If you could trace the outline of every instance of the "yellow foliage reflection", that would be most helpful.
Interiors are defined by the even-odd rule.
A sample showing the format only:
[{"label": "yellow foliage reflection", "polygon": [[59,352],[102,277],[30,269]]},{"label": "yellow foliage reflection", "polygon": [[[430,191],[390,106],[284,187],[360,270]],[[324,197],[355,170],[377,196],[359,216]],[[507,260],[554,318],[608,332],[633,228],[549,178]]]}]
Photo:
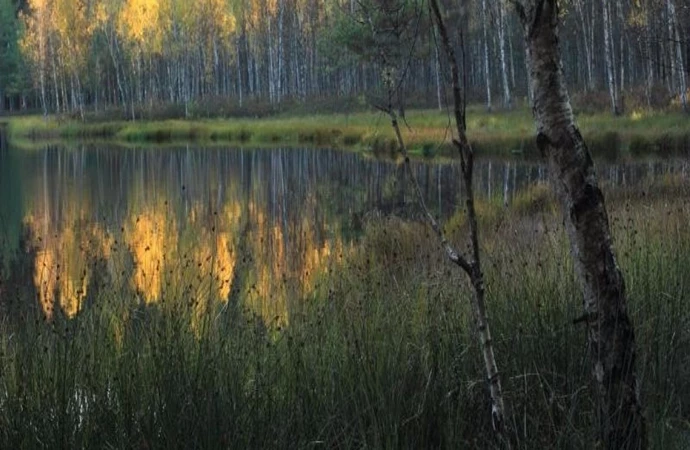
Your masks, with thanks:
[{"label": "yellow foliage reflection", "polygon": [[228,190],[227,200],[217,209],[207,200],[191,201],[182,208],[171,205],[159,195],[141,196],[132,200],[133,205],[121,223],[112,224],[114,232],[107,225],[93,221],[93,213],[87,210],[83,192],[74,191],[64,194],[58,207],[50,207],[48,195],[36,196],[24,221],[35,257],[33,261],[33,282],[36,288],[38,303],[48,318],[54,317],[57,306],[66,317],[73,317],[82,309],[90,286],[110,289],[118,295],[133,293],[146,304],[165,302],[166,306],[182,307],[181,312],[188,312],[192,328],[199,332],[210,311],[228,301],[233,292],[238,293],[248,311],[259,316],[271,329],[288,326],[291,302],[300,302],[315,292],[320,281],[334,260],[342,255],[345,245],[336,232],[328,231],[317,211],[316,199],[313,195],[295,211],[285,211],[282,203],[271,203],[259,196],[243,204],[238,199],[241,194]]},{"label": "yellow foliage reflection", "polygon": [[175,222],[171,219],[167,219],[163,212],[149,209],[131,221],[125,232],[125,238],[134,259],[134,267],[131,282],[135,290],[141,294],[147,303],[157,302],[161,298],[166,260],[172,259],[176,250],[178,237]]},{"label": "yellow foliage reflection", "polygon": [[81,308],[87,293],[87,288],[91,273],[87,266],[86,259],[86,248],[83,241],[77,239],[73,228],[67,227],[57,232],[41,237],[32,216],[27,216],[24,221],[29,230],[36,252],[33,279],[38,296],[39,303],[46,317],[52,318],[54,311],[54,305],[58,304],[65,315],[70,318],[76,315]]}]

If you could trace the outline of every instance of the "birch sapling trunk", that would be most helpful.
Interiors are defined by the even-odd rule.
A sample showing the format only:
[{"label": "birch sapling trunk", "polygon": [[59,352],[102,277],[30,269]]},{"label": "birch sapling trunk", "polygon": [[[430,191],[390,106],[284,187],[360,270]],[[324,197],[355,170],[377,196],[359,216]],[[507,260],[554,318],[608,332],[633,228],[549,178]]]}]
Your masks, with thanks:
[{"label": "birch sapling trunk", "polygon": [[[468,257],[459,252],[448,242],[441,227],[429,210],[410,163],[397,115],[393,107],[393,99],[396,83],[393,79],[388,79],[388,106],[379,108],[389,115],[399,146],[400,152],[404,155],[406,172],[412,182],[418,202],[422,209],[427,220],[437,236],[449,260],[459,266],[468,276],[474,292],[471,304],[478,332],[492,406],[491,411],[492,425],[499,440],[506,448],[511,449],[501,383],[493,348],[493,343],[486,311],[484,277],[481,265],[478,224],[474,202],[473,183],[474,153],[466,135],[465,104],[460,82],[460,74],[456,57],[437,0],[429,0],[434,22],[447,58],[451,74],[453,97],[453,110],[457,138],[453,141],[460,154],[462,176],[465,189],[465,203],[470,231],[470,243],[471,253]],[[386,67],[386,57],[382,51],[381,58],[384,67]],[[377,30],[370,21],[372,33],[376,36]]]},{"label": "birch sapling trunk", "polygon": [[[441,240],[445,244],[449,258],[463,269],[469,277],[474,289],[472,305],[478,331],[492,405],[492,422],[494,429],[506,447],[510,448],[510,441],[508,437],[505,407],[500,377],[494,353],[490,329],[486,311],[484,277],[481,264],[478,225],[474,201],[473,184],[474,153],[466,135],[465,102],[461,86],[459,69],[454,49],[447,31],[437,0],[429,0],[435,23],[450,66],[453,96],[454,119],[457,136],[454,143],[460,153],[462,175],[466,194],[465,200],[468,220],[470,228],[471,260],[467,260],[458,252],[448,251],[449,247],[438,226],[434,227]],[[427,216],[432,224],[436,223],[427,211]]]},{"label": "birch sapling trunk", "polygon": [[598,402],[599,438],[602,448],[617,450],[646,448],[646,430],[638,395],[638,386],[634,371],[636,351],[634,330],[628,314],[624,279],[618,267],[612,245],[608,218],[603,195],[597,184],[592,159],[584,140],[575,123],[562,69],[557,29],[558,25],[558,11],[557,0],[532,0],[526,5],[513,0],[524,27],[530,66],[529,74],[534,92],[533,110],[537,129],[537,145],[548,160],[556,192],[564,214],[564,219],[576,271],[583,294],[584,315],[575,322],[586,324],[591,355],[591,365]]}]

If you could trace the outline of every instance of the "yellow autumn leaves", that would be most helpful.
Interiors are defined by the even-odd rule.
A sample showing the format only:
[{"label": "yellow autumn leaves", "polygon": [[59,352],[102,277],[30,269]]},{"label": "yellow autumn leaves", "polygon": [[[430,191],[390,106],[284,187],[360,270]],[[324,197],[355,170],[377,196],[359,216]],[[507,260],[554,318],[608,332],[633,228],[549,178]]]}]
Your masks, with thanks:
[{"label": "yellow autumn leaves", "polygon": [[212,42],[222,43],[228,39],[235,29],[235,20],[225,0],[200,0],[196,1],[180,0],[127,0],[123,5],[117,17],[117,29],[119,34],[125,41],[133,44],[144,52],[157,53],[162,51],[163,46],[167,43],[174,47],[184,44],[192,44],[203,45]]},{"label": "yellow autumn leaves", "polygon": [[224,45],[235,30],[236,21],[232,11],[232,4],[225,0],[28,0],[28,13],[21,16],[26,29],[20,46],[30,61],[36,64],[43,64],[49,54],[62,65],[68,65],[70,70],[75,70],[86,63],[94,36],[100,31],[107,35],[109,27],[114,29],[124,46],[145,54],[154,54],[162,52],[164,47],[184,45]]}]

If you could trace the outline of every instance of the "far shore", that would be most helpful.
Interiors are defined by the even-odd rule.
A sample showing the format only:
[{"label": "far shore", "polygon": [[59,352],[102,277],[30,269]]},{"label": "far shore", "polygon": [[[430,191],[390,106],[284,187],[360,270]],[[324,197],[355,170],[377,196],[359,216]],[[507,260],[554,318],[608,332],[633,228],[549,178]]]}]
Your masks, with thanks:
[{"label": "far shore", "polygon": [[[245,118],[191,119],[123,121],[85,121],[57,116],[0,116],[0,124],[4,124],[10,140],[14,145],[31,147],[44,142],[75,142],[94,141],[124,145],[193,143],[199,145],[230,145],[257,147],[327,147],[372,152],[376,154],[396,154],[397,146],[393,131],[387,116],[377,112],[359,112],[347,114],[296,115],[279,115],[266,118]],[[660,156],[687,155],[690,151],[690,121],[687,115],[677,112],[636,112],[616,117],[608,113],[580,114],[577,118],[580,129],[595,157],[613,158],[651,154]],[[489,113],[479,107],[471,107],[468,112],[468,135],[479,153],[494,155],[536,154],[533,118],[528,108]],[[454,155],[449,117],[445,111],[431,110],[411,110],[406,113],[403,135],[412,155],[426,157]]]}]

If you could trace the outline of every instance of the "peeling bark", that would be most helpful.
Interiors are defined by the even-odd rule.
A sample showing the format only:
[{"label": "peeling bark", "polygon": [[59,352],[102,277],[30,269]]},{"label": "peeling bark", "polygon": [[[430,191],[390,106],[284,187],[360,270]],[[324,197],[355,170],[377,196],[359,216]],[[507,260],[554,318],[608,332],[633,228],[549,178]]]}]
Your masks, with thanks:
[{"label": "peeling bark", "polygon": [[602,192],[598,186],[592,159],[585,142],[575,123],[562,69],[558,36],[558,11],[557,0],[533,0],[525,5],[513,0],[524,27],[529,58],[529,74],[534,94],[534,113],[537,129],[537,146],[548,160],[554,184],[564,215],[564,219],[571,246],[571,253],[583,295],[584,315],[576,322],[584,322],[587,327],[593,376],[598,400],[600,443],[607,449],[646,449],[646,430],[638,395],[638,386],[634,371],[636,350],[634,330],[628,314],[624,279],[616,261],[611,239],[609,222]]}]

